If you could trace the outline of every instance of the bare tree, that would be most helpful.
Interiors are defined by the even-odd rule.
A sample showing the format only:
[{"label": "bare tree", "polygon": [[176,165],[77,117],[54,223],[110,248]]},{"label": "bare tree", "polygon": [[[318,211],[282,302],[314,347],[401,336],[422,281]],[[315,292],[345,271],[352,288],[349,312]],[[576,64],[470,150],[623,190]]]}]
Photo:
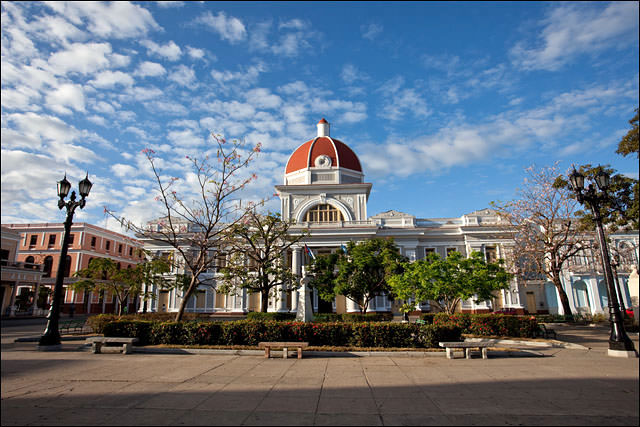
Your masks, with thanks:
[{"label": "bare tree", "polygon": [[526,169],[527,176],[522,187],[517,190],[518,198],[506,203],[492,202],[493,206],[514,232],[515,245],[513,250],[517,273],[523,276],[534,274],[543,274],[556,286],[565,315],[572,315],[568,298],[560,279],[563,266],[567,260],[589,245],[582,239],[582,235],[573,222],[576,203],[574,196],[567,188],[556,185],[556,180],[561,174],[557,165],[538,169],[532,166]]},{"label": "bare tree", "polygon": [[244,206],[236,199],[236,193],[244,188],[248,183],[257,178],[256,174],[241,176],[246,171],[251,161],[260,150],[260,143],[248,150],[243,141],[236,140],[228,141],[217,135],[212,135],[212,139],[216,146],[216,156],[213,162],[208,155],[200,159],[186,156],[191,165],[192,181],[196,189],[195,195],[181,194],[174,190],[178,177],[165,178],[159,170],[154,151],[149,149],[142,150],[149,162],[154,175],[157,193],[155,200],[161,203],[165,215],[151,226],[147,225],[136,225],[126,218],[118,216],[106,207],[105,212],[117,220],[125,229],[134,231],[139,238],[146,238],[171,246],[177,254],[176,260],[188,275],[188,285],[185,284],[183,295],[175,320],[181,321],[186,305],[200,284],[200,276],[215,265],[216,251],[223,246],[229,229],[239,222],[247,210],[253,208],[251,203]]}]

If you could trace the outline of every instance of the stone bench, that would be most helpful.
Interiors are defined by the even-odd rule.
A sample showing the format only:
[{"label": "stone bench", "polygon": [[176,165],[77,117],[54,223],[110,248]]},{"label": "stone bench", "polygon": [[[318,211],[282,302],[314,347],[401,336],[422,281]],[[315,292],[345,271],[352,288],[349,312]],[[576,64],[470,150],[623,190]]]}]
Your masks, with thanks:
[{"label": "stone bench", "polygon": [[309,343],[307,342],[260,342],[258,345],[260,349],[265,348],[265,358],[269,358],[271,349],[283,349],[283,358],[288,358],[288,348],[297,348],[297,358],[300,359],[302,358],[302,350],[307,347],[308,347]]},{"label": "stone bench", "polygon": [[122,354],[130,354],[132,351],[132,345],[137,342],[138,342],[138,338],[114,337],[92,337],[87,339],[87,343],[92,343],[92,350],[94,354],[102,353],[101,352],[103,345],[108,344],[122,344]]},{"label": "stone bench", "polygon": [[456,349],[463,349],[467,359],[471,359],[470,349],[477,349],[481,351],[483,359],[487,359],[487,348],[489,345],[488,343],[468,342],[439,342],[439,346],[446,348],[446,354],[448,359],[454,359],[453,350]]}]

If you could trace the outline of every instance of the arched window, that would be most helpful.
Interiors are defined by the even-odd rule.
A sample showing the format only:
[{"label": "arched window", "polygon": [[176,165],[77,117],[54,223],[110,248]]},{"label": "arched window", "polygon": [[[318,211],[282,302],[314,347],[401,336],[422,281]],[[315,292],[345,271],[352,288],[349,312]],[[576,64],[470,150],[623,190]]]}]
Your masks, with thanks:
[{"label": "arched window", "polygon": [[44,260],[44,277],[50,277],[51,275],[53,261],[53,257],[51,256],[47,256]]},{"label": "arched window", "polygon": [[328,222],[336,222],[345,221],[341,211],[329,204],[321,204],[315,206],[311,208],[306,212],[304,222],[319,222],[323,223]]},{"label": "arched window", "polygon": [[573,284],[574,302],[578,308],[590,308],[589,298],[587,285],[584,281],[580,280]]},{"label": "arched window", "polygon": [[[34,257],[32,256],[28,256],[25,260],[25,264],[34,264]],[[31,266],[29,266],[25,268],[31,268]]]}]

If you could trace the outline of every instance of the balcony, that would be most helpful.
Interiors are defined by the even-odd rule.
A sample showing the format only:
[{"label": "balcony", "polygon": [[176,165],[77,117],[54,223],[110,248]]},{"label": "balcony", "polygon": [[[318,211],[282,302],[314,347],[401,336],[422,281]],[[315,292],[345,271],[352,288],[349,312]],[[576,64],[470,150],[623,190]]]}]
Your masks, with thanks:
[{"label": "balcony", "polygon": [[0,265],[3,269],[6,268],[22,270],[37,271],[43,271],[43,265],[41,264],[30,263],[20,262],[14,262],[6,260],[0,260]]}]

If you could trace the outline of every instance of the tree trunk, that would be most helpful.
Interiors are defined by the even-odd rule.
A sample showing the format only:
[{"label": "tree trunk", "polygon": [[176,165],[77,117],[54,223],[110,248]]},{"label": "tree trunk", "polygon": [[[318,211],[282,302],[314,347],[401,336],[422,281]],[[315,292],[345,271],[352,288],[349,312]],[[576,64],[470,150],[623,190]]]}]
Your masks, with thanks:
[{"label": "tree trunk", "polygon": [[176,315],[175,322],[181,322],[189,297],[192,295],[196,285],[197,275],[192,275],[189,287],[183,296],[180,304],[179,309]]},{"label": "tree trunk", "polygon": [[559,272],[553,272],[552,276],[552,280],[558,292],[565,316],[572,316],[572,313],[569,302],[568,297],[563,287],[559,276]]},{"label": "tree trunk", "polygon": [[261,293],[261,312],[266,313],[268,308],[269,297],[269,293],[268,289],[267,291],[262,290]]}]

